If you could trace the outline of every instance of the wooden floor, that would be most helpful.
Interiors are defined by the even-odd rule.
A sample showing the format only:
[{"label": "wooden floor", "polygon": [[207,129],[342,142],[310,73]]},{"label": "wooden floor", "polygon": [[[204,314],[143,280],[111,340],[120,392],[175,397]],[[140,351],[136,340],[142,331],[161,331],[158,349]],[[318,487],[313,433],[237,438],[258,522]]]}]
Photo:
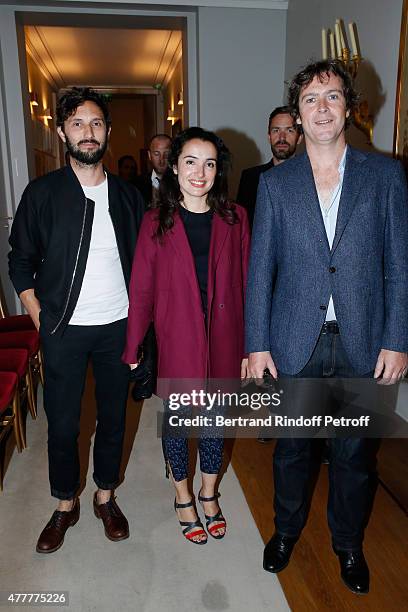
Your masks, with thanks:
[{"label": "wooden floor", "polygon": [[[327,466],[322,465],[314,494],[308,522],[294,550],[289,566],[278,576],[291,609],[295,612],[306,612],[332,610],[341,612],[354,611],[400,611],[408,609],[408,522],[407,515],[403,508],[383,486],[378,487],[373,510],[365,538],[364,550],[371,574],[371,586],[369,595],[354,595],[345,587],[340,579],[338,561],[332,550],[326,516],[326,510],[328,487]],[[232,463],[264,542],[268,541],[274,531],[272,502],[273,498],[272,461],[274,443],[262,444],[253,439],[241,439],[235,441],[232,451]],[[393,454],[392,440],[388,440],[379,457],[385,452]],[[407,440],[403,440],[397,448],[399,453],[405,452],[405,462]],[[397,460],[386,462],[388,471],[392,476],[392,466],[397,467],[398,453]],[[394,480],[400,480],[395,475]]]},{"label": "wooden floor", "polygon": [[408,514],[408,439],[384,439],[381,444],[380,450],[378,454],[379,473],[381,481],[386,489],[390,494],[401,506]]}]

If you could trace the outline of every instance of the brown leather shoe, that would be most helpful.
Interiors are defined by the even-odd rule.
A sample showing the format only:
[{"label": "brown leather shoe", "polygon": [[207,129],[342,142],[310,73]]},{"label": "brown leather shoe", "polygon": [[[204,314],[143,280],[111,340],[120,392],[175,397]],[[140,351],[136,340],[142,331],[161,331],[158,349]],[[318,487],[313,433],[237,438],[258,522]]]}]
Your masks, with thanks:
[{"label": "brown leather shoe", "polygon": [[112,541],[118,541],[126,539],[129,537],[129,526],[126,518],[115,501],[115,497],[112,491],[111,497],[108,501],[102,504],[97,504],[97,492],[95,492],[94,497],[93,504],[95,516],[103,521],[106,537]]},{"label": "brown leather shoe", "polygon": [[36,550],[39,553],[52,553],[58,550],[63,544],[65,534],[68,528],[76,524],[79,519],[80,513],[80,506],[79,499],[75,498],[72,510],[68,511],[62,511],[56,510],[47,524],[41,533],[37,543]]}]

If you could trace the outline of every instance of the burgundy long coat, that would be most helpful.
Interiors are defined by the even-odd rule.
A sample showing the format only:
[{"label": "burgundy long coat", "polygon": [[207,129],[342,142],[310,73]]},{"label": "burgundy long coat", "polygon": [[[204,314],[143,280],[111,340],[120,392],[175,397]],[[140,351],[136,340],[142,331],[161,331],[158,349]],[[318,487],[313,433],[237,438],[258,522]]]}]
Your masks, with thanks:
[{"label": "burgundy long coat", "polygon": [[157,226],[157,211],[151,210],[145,214],[139,234],[134,257],[129,293],[130,303],[126,345],[122,360],[128,363],[136,363],[138,348],[144,337],[150,322],[154,321],[158,347],[158,379],[195,378],[239,378],[241,361],[244,355],[244,298],[249,254],[250,234],[246,211],[237,205],[235,209],[239,221],[231,226],[217,214],[213,215],[208,268],[208,328],[206,332],[200,292],[192,253],[182,220],[177,212],[174,217],[174,226],[166,234],[161,242],[153,237]]}]

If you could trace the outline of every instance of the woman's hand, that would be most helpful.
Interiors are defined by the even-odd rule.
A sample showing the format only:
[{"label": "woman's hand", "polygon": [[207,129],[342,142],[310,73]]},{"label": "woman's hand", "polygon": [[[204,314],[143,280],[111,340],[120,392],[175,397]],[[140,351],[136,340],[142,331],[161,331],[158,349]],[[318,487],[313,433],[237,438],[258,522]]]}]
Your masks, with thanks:
[{"label": "woman's hand", "polygon": [[137,368],[140,362],[136,362],[138,363],[128,364],[131,370],[131,371]]},{"label": "woman's hand", "polygon": [[248,363],[248,358],[244,358],[241,363],[241,380],[248,378],[249,378]]}]

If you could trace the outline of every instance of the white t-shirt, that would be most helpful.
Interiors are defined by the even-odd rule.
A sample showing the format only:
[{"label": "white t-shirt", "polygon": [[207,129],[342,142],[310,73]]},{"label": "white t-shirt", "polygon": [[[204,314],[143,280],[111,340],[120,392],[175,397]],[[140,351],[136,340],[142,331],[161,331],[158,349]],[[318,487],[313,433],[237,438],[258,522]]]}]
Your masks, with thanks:
[{"label": "white t-shirt", "polygon": [[85,196],[94,201],[94,216],[88,257],[80,294],[73,314],[69,323],[73,325],[98,325],[107,324],[127,317],[128,311],[128,298],[114,230],[109,212],[108,191],[108,182],[106,178],[104,182],[94,187],[82,186]]}]

